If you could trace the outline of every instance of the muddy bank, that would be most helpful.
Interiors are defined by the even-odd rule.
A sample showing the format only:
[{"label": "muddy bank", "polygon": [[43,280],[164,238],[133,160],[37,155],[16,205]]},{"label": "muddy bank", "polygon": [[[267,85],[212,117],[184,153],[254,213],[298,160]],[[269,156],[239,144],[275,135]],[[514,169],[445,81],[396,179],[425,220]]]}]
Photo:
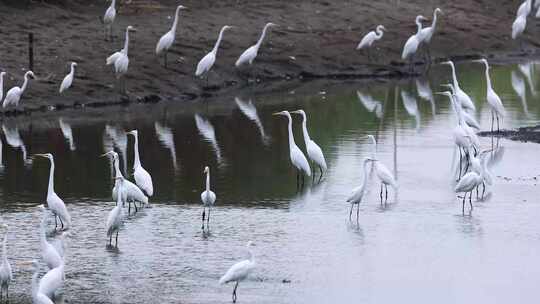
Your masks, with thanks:
[{"label": "muddy bank", "polygon": [[479,131],[478,135],[488,137],[501,137],[516,141],[540,143],[540,125],[536,125],[538,126],[524,127],[519,128],[516,130],[500,130],[500,132],[495,131],[493,132],[488,131],[480,132]]},{"label": "muddy bank", "polygon": [[[119,4],[114,30],[115,38],[113,42],[104,41],[103,25],[100,20],[108,4],[101,1],[73,1],[31,2],[15,6],[1,3],[0,17],[9,21],[0,28],[2,67],[9,75],[4,85],[5,90],[21,83],[23,73],[28,68],[27,49],[27,32],[35,34],[35,61],[34,70],[39,79],[31,83],[23,98],[21,110],[28,113],[66,107],[102,106],[111,103],[182,101],[219,96],[228,90],[257,85],[246,83],[246,74],[266,83],[273,80],[284,80],[320,78],[361,78],[403,76],[405,70],[399,58],[404,41],[415,31],[414,18],[419,12],[430,17],[435,7],[441,7],[444,13],[439,22],[439,30],[432,42],[432,54],[440,59],[449,56],[464,58],[481,54],[504,61],[523,54],[509,37],[511,26],[518,4],[513,1],[497,2],[468,0],[450,4],[445,1],[347,1],[336,3],[318,0],[285,2],[281,1],[182,1],[190,9],[181,13],[176,42],[169,55],[169,68],[164,68],[153,52],[160,36],[170,28],[177,1],[135,0]],[[128,24],[138,28],[130,43],[130,65],[126,80],[128,96],[121,96],[117,88],[118,84],[110,68],[105,65],[105,58],[123,46],[123,30]],[[238,26],[226,33],[208,84],[194,77],[196,63],[212,48],[221,26],[226,24]],[[269,20],[281,26],[271,31],[252,68],[236,70],[234,63],[243,50],[255,42],[263,25]],[[354,49],[364,33],[380,23],[384,24],[389,30],[378,44],[376,63],[368,63],[366,57]],[[531,17],[525,37],[526,55],[532,54],[540,41],[538,26],[540,22]],[[68,69],[68,61],[79,62],[73,87],[63,95],[59,95],[58,88]]]}]

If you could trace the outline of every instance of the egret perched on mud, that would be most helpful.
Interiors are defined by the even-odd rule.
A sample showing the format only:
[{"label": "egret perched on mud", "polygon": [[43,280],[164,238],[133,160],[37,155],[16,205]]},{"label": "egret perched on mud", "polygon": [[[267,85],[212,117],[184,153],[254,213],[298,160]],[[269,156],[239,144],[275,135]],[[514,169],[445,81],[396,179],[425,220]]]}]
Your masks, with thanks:
[{"label": "egret perched on mud", "polygon": [[382,25],[378,25],[374,31],[371,31],[364,36],[359,43],[355,49],[360,50],[365,49],[367,52],[368,58],[370,58],[371,54],[370,50],[374,42],[380,40],[383,36],[385,30],[386,32],[386,28]]},{"label": "egret perched on mud", "polygon": [[6,299],[10,300],[9,299],[9,286],[13,278],[11,266],[9,261],[7,257],[7,240],[8,236],[9,228],[7,224],[3,224],[4,229],[5,227],[5,232],[2,245],[2,260],[0,266],[0,301],[2,300],[5,292]]},{"label": "egret perched on mud", "polygon": [[146,196],[151,197],[153,194],[153,184],[151,176],[142,166],[140,159],[139,153],[138,136],[138,130],[133,130],[126,133],[134,136],[134,163],[133,168],[135,181],[138,187],[145,192]]},{"label": "egret perched on mud", "polygon": [[55,193],[54,188],[54,171],[55,167],[53,154],[48,153],[46,154],[37,154],[34,156],[38,156],[48,158],[50,162],[50,172],[48,188],[47,197],[47,204],[52,213],[55,215],[55,230],[57,227],[57,217],[60,221],[62,230],[69,228],[71,225],[71,218],[69,213],[62,199]]},{"label": "egret perched on mud", "polygon": [[[126,27],[125,36],[125,40],[123,49],[112,54],[106,60],[106,65],[114,65],[114,70],[117,78],[119,78],[126,73],[127,73],[129,65],[128,48],[129,50],[129,33],[137,30],[131,25]],[[125,94],[125,88],[123,85],[122,90]]]},{"label": "egret perched on mud", "polygon": [[[532,0],[525,0],[525,1],[521,3],[521,4],[518,8],[517,13],[516,11],[516,16],[523,15],[527,16],[531,13],[533,6]],[[536,2],[535,5],[536,7]]]},{"label": "egret perched on mud", "polygon": [[178,23],[179,13],[181,9],[186,9],[186,7],[179,5],[176,9],[174,20],[171,29],[161,37],[156,46],[156,55],[163,53],[164,59],[164,66],[167,67],[167,55],[168,51],[172,46],[174,44],[176,33]]},{"label": "egret perched on mud", "polygon": [[495,130],[494,129],[494,117],[496,117],[497,123],[497,132],[501,131],[500,130],[499,125],[499,117],[502,121],[505,115],[505,109],[499,96],[494,90],[492,86],[489,72],[490,68],[487,59],[481,59],[479,60],[475,60],[475,62],[479,62],[485,64],[485,74],[487,85],[487,92],[486,96],[488,104],[491,109],[491,131]]},{"label": "egret perched on mud", "polygon": [[204,231],[205,213],[207,207],[208,209],[207,226],[208,228],[210,217],[210,211],[215,202],[216,198],[216,194],[211,190],[210,189],[210,170],[208,166],[206,166],[203,173],[206,175],[206,186],[205,191],[201,193],[200,197],[203,205],[202,222],[202,228]]},{"label": "egret perched on mud", "polygon": [[[106,39],[107,39],[107,35],[108,33],[112,42],[113,35],[112,30],[112,26],[114,22],[116,15],[116,7],[115,9],[116,4],[116,0],[111,0],[111,4],[107,9],[104,15],[103,20],[104,23],[106,27],[105,38]],[[108,31],[109,33],[106,32]]]},{"label": "egret perched on mud", "polygon": [[4,93],[4,78],[6,74],[6,72],[0,72],[0,102],[2,101]]},{"label": "egret perched on mud", "polygon": [[9,106],[17,107],[22,96],[28,85],[30,77],[31,79],[35,78],[35,74],[31,71],[27,71],[24,75],[24,81],[21,87],[16,86],[10,89],[7,93],[2,105],[4,109],[5,108]]},{"label": "egret perched on mud", "polygon": [[225,284],[229,282],[236,282],[235,286],[233,290],[232,297],[233,303],[236,303],[237,296],[236,293],[238,286],[241,281],[244,281],[253,270],[256,266],[256,261],[250,247],[254,245],[250,240],[246,245],[248,253],[248,259],[239,262],[231,266],[225,274],[220,278],[219,283],[221,284]]},{"label": "egret perched on mud", "polygon": [[109,212],[106,224],[106,234],[109,238],[109,245],[112,246],[112,236],[116,231],[116,239],[115,246],[118,247],[118,237],[120,226],[122,225],[124,216],[123,215],[122,207],[123,203],[122,198],[126,198],[124,185],[125,181],[121,175],[115,178],[116,182],[116,186],[121,195],[117,195],[117,199],[115,207]]},{"label": "egret perched on mud", "polygon": [[301,187],[300,186],[300,178],[302,178],[302,187],[304,184],[304,178],[303,176],[304,172],[307,176],[311,176],[311,169],[307,160],[304,154],[298,147],[295,142],[294,137],[292,130],[292,119],[290,113],[287,111],[280,111],[282,112],[273,113],[273,115],[282,115],[287,117],[288,121],[288,132],[289,148],[290,158],[293,165],[297,170],[297,188]]},{"label": "egret perched on mud", "polygon": [[436,8],[433,14],[433,18],[431,26],[423,28],[419,33],[419,39],[421,44],[425,45],[426,51],[430,62],[431,62],[430,45],[432,37],[436,30],[437,20],[437,16],[443,12],[440,8]]},{"label": "egret perched on mud", "polygon": [[377,176],[381,182],[380,194],[381,204],[383,201],[383,186],[384,184],[385,192],[386,196],[384,201],[386,202],[388,197],[388,190],[387,188],[389,184],[394,190],[397,190],[398,186],[394,176],[390,171],[380,160],[376,159],[377,143],[375,137],[372,135],[365,136],[372,142],[373,146],[373,157],[375,160],[373,163],[375,170]]},{"label": "egret perched on mud", "polygon": [[[31,263],[34,269],[34,273],[32,277],[32,282],[31,286],[32,294],[32,303],[35,304],[54,304],[54,302],[41,290],[40,289],[40,285],[41,281],[39,279],[40,266],[37,260],[33,260]],[[44,284],[46,283],[44,280]]]},{"label": "egret perched on mud", "polygon": [[70,72],[66,75],[61,84],[59,91],[59,93],[63,93],[66,90],[71,87],[74,77],[75,68],[77,65],[77,63],[76,62],[72,62],[70,66]]},{"label": "egret perched on mud", "polygon": [[362,180],[360,185],[352,190],[349,196],[346,201],[351,204],[351,207],[349,216],[349,220],[351,220],[353,208],[356,203],[357,206],[357,221],[359,216],[359,203],[361,202],[366,190],[368,182],[367,183],[368,175],[368,166],[369,162],[375,161],[375,159],[366,157],[363,161]]},{"label": "egret perched on mud", "polygon": [[48,212],[44,205],[39,205],[39,209],[43,212],[42,219],[40,225],[40,244],[41,254],[44,261],[50,270],[57,267],[62,263],[62,258],[60,254],[54,246],[47,240],[46,235],[46,224],[48,216]]},{"label": "egret perched on mud", "polygon": [[[526,28],[527,20],[527,15],[522,14],[517,16],[512,25],[512,33],[511,35],[512,39],[516,40],[517,39],[522,35]],[[522,42],[522,40],[520,40],[520,48],[523,49]]]},{"label": "egret perched on mud", "polygon": [[277,26],[276,24],[272,23],[267,23],[264,27],[260,37],[256,44],[250,47],[243,52],[237,60],[235,64],[236,67],[240,67],[242,65],[247,63],[250,65],[252,64],[258,53],[260,47],[266,35],[267,30],[272,26]]},{"label": "egret perched on mud", "polygon": [[[305,112],[302,109],[298,110],[289,112],[297,114],[302,115],[302,127],[305,144],[308,156],[310,160],[318,166],[320,171],[320,175],[319,180],[322,178],[323,174],[327,169],[327,165],[323,153],[321,149],[310,137],[307,128],[307,118]],[[315,178],[315,174],[313,171],[313,179]]]},{"label": "egret perched on mud", "polygon": [[402,53],[402,59],[405,60],[409,59],[411,66],[412,69],[413,65],[413,58],[418,48],[421,41],[419,35],[422,29],[422,25],[421,21],[426,19],[426,18],[420,15],[416,17],[415,22],[417,26],[417,32],[413,35],[409,37],[404,46]]},{"label": "egret perched on mud", "polygon": [[476,108],[470,97],[460,88],[456,73],[455,67],[453,62],[451,61],[447,61],[440,64],[443,64],[450,65],[452,72],[453,85],[457,99],[458,100],[460,105],[465,109],[471,110],[472,111],[476,111]]},{"label": "egret perched on mud", "polygon": [[200,77],[204,74],[206,74],[206,77],[208,81],[208,73],[210,69],[211,69],[215,62],[218,49],[223,37],[224,32],[228,29],[232,28],[232,26],[224,25],[226,26],[223,26],[219,33],[219,35],[213,49],[199,61],[199,62],[196,69],[195,76]]}]

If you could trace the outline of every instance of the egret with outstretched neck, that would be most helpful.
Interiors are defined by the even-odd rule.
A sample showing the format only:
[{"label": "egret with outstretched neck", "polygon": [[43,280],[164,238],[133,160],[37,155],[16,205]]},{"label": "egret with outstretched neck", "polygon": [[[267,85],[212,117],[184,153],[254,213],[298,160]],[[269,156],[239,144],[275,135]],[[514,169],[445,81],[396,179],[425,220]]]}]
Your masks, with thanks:
[{"label": "egret with outstretched neck", "polygon": [[471,110],[472,111],[476,111],[476,108],[470,97],[460,88],[456,73],[454,62],[450,61],[440,63],[443,64],[450,65],[452,72],[453,85],[455,92],[457,98],[461,106],[465,109]]},{"label": "egret with outstretched neck", "polygon": [[164,62],[164,66],[167,67],[167,55],[169,50],[173,45],[175,40],[180,10],[187,8],[179,4],[176,9],[174,20],[171,29],[161,37],[156,46],[156,50],[155,51],[158,56],[163,52]]},{"label": "egret with outstretched neck", "polygon": [[219,35],[213,49],[200,60],[197,66],[195,74],[196,77],[200,77],[206,74],[208,82],[208,73],[214,64],[216,59],[217,52],[223,37],[224,32],[233,27],[226,25],[221,28]]},{"label": "egret with outstretched neck", "polygon": [[[480,125],[476,119],[472,115],[465,111],[461,111],[461,114],[466,124],[472,128],[479,130],[481,129]],[[456,91],[453,85],[451,84],[444,84],[441,86],[447,87],[451,89],[453,95],[456,95]],[[458,101],[458,106],[459,106],[461,110],[462,108]],[[455,112],[457,108],[453,108]]]},{"label": "egret with outstretched neck", "polygon": [[112,26],[114,22],[116,15],[116,7],[115,9],[116,4],[116,0],[111,0],[111,4],[107,9],[104,15],[103,20],[104,23],[106,27],[105,38],[106,41],[107,37],[107,30],[108,30],[111,41],[113,40]]},{"label": "egret with outstretched neck", "polygon": [[151,197],[153,194],[153,184],[151,176],[142,166],[140,159],[139,153],[138,136],[138,130],[133,130],[126,133],[134,136],[134,163],[133,168],[135,181],[138,187],[145,192],[146,196]]},{"label": "egret with outstretched neck", "polygon": [[72,62],[70,66],[70,72],[66,75],[61,84],[59,91],[59,93],[63,93],[66,90],[71,87],[74,77],[75,68],[77,65],[77,63],[76,62]]},{"label": "egret with outstretched neck", "polygon": [[268,29],[272,26],[277,26],[276,24],[272,23],[267,23],[264,27],[260,37],[256,43],[257,44],[253,45],[244,51],[237,60],[235,64],[236,67],[240,67],[242,65],[247,64],[251,65],[258,54],[258,52],[266,35]]},{"label": "egret with outstretched neck", "polygon": [[40,290],[40,283],[39,276],[40,268],[39,264],[37,260],[33,260],[31,263],[34,269],[34,273],[32,277],[31,289],[32,291],[32,300],[33,304],[54,304],[50,298]]},{"label": "egret with outstretched neck", "polygon": [[430,49],[431,40],[436,30],[437,20],[438,14],[442,14],[442,10],[440,8],[436,8],[433,14],[433,18],[431,26],[423,28],[420,32],[419,35],[420,43],[424,45],[425,45],[426,51],[429,61],[430,62],[431,62],[431,58]]},{"label": "egret with outstretched neck", "polygon": [[385,198],[384,202],[386,202],[388,198],[388,184],[396,191],[398,187],[397,182],[394,176],[390,171],[380,160],[376,159],[377,143],[375,137],[372,135],[365,136],[372,142],[373,146],[372,158],[376,160],[373,163],[375,170],[377,176],[381,182],[380,195],[381,205],[383,201],[383,185],[385,192]]},{"label": "egret with outstretched neck", "polygon": [[[129,63],[128,51],[129,49],[129,33],[137,30],[131,25],[126,27],[125,36],[124,46],[121,50],[116,52],[109,56],[106,60],[106,65],[114,65],[114,69],[117,80],[128,71]],[[122,92],[125,93],[125,86],[122,86]]]},{"label": "egret with outstretched neck", "polygon": [[417,32],[413,35],[409,37],[405,44],[402,53],[402,57],[401,55],[402,60],[406,60],[409,59],[411,69],[413,68],[414,58],[415,53],[416,53],[418,48],[421,41],[420,40],[419,33],[420,33],[422,29],[422,25],[421,21],[426,19],[426,18],[420,15],[416,17],[415,22],[417,26]]},{"label": "egret with outstretched neck", "polygon": [[10,300],[9,299],[9,286],[13,278],[12,269],[9,261],[7,257],[7,240],[8,236],[9,228],[7,224],[3,224],[4,229],[5,227],[5,232],[2,245],[2,260],[0,266],[0,300],[2,302],[4,291],[6,295],[6,299]]},{"label": "egret with outstretched neck", "polygon": [[360,185],[352,190],[349,196],[346,201],[351,204],[351,207],[349,216],[349,220],[351,220],[352,214],[353,209],[354,205],[357,205],[357,222],[359,217],[359,205],[365,193],[367,187],[368,171],[368,166],[369,162],[375,161],[375,159],[366,157],[363,161],[362,180]]},{"label": "egret with outstretched neck", "polygon": [[[307,128],[307,118],[304,110],[300,109],[301,110],[291,111],[290,113],[298,114],[302,116],[302,127],[305,145],[309,159],[319,167],[320,173],[319,182],[322,177],[324,172],[327,170],[327,166],[325,158],[323,153],[321,149],[310,137]],[[315,178],[315,174],[313,171],[313,179]]]},{"label": "egret with outstretched neck", "polygon": [[235,282],[235,286],[233,290],[232,297],[233,303],[236,303],[237,297],[236,291],[240,282],[245,280],[252,271],[256,267],[256,263],[253,252],[252,252],[250,247],[254,245],[250,240],[246,245],[249,257],[245,260],[239,262],[231,266],[225,274],[220,279],[218,284],[225,284],[229,282]]},{"label": "egret with outstretched neck", "polygon": [[487,86],[487,91],[486,96],[488,104],[491,109],[491,131],[495,130],[494,129],[494,117],[496,117],[497,123],[497,132],[501,131],[500,130],[499,123],[499,118],[502,120],[505,116],[505,109],[499,96],[494,90],[492,86],[489,72],[490,68],[488,61],[486,59],[474,60],[474,62],[479,62],[485,64],[485,74]]},{"label": "egret with outstretched neck", "polygon": [[115,246],[118,247],[118,236],[120,228],[123,222],[123,216],[122,207],[123,203],[122,198],[126,198],[124,184],[125,180],[121,175],[115,178],[116,182],[116,186],[121,195],[117,195],[117,199],[115,207],[110,211],[107,218],[106,227],[106,234],[109,238],[109,246],[112,246],[112,236],[116,231]]},{"label": "egret with outstretched neck", "polygon": [[210,188],[210,167],[206,166],[203,173],[206,175],[206,184],[205,191],[201,193],[200,197],[203,205],[202,222],[202,228],[204,231],[205,214],[206,208],[208,208],[208,215],[206,220],[207,222],[207,227],[209,226],[210,216],[211,207],[214,205],[216,199],[216,195]]},{"label": "egret with outstretched neck", "polygon": [[24,81],[21,87],[16,86],[10,89],[7,93],[2,105],[4,109],[5,108],[9,106],[12,106],[17,107],[21,98],[23,93],[24,93],[27,88],[29,81],[30,78],[35,78],[35,74],[31,71],[27,71],[24,76]]},{"label": "egret with outstretched neck", "polygon": [[292,117],[288,111],[280,111],[282,112],[273,113],[273,115],[281,115],[287,117],[288,121],[288,134],[289,146],[290,160],[293,165],[297,170],[297,188],[300,188],[300,177],[302,180],[301,186],[305,185],[304,184],[304,174],[311,177],[311,169],[307,160],[304,154],[298,147],[295,142],[294,137],[292,130]]},{"label": "egret with outstretched neck", "polygon": [[370,50],[374,42],[379,40],[382,39],[385,30],[387,29],[382,25],[378,25],[374,31],[371,31],[364,36],[359,43],[356,48],[357,50],[361,50],[365,49],[367,52],[368,58],[371,58],[371,54]]},{"label": "egret with outstretched neck", "polygon": [[42,219],[40,225],[40,242],[41,254],[44,261],[50,270],[57,267],[62,263],[62,257],[54,246],[47,240],[46,235],[46,224],[48,216],[48,212],[44,205],[39,205],[39,209],[43,212]]},{"label": "egret with outstretched neck", "polygon": [[62,230],[67,229],[71,226],[71,218],[69,213],[62,199],[55,193],[54,188],[54,174],[55,166],[53,154],[48,153],[44,154],[37,154],[35,155],[49,159],[50,163],[50,172],[48,188],[47,197],[47,204],[52,213],[55,215],[55,230],[58,226],[57,219],[61,220],[60,221]]}]

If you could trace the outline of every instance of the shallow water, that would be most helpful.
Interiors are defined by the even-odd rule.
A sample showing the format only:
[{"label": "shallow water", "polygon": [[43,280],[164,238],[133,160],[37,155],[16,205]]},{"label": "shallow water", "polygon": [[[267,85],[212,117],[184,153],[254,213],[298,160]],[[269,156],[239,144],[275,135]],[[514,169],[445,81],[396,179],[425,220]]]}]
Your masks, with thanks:
[{"label": "shallow water", "polygon": [[[56,161],[55,190],[65,201],[73,219],[66,256],[66,281],[62,293],[67,303],[230,303],[233,285],[219,286],[217,281],[232,263],[245,257],[244,245],[249,239],[256,243],[254,250],[258,265],[250,280],[239,285],[238,303],[327,303],[331,302],[388,303],[408,299],[423,303],[470,303],[533,302],[540,273],[537,260],[540,249],[540,230],[537,180],[540,176],[539,145],[493,139],[497,149],[490,162],[495,184],[487,189],[486,199],[473,202],[474,212],[461,215],[461,202],[454,193],[456,153],[450,129],[457,123],[446,98],[437,95],[430,102],[428,92],[417,92],[427,85],[434,91],[451,78],[448,66],[434,67],[429,80],[386,84],[328,86],[328,90],[300,93],[293,90],[267,96],[245,96],[189,108],[193,110],[173,115],[132,116],[127,108],[118,112],[118,120],[87,122],[64,118],[49,122],[50,128],[33,129],[12,119],[2,122],[3,153],[0,186],[2,220],[11,226],[8,248],[16,279],[10,290],[13,303],[29,303],[31,270],[20,262],[39,257],[38,231],[41,213],[35,208],[45,200],[49,165],[45,159],[31,159],[33,153],[53,152]],[[112,183],[110,162],[98,156],[113,147],[119,152],[124,173],[130,174],[133,158],[133,139],[125,136],[124,131],[138,128],[142,162],[153,178],[155,193],[150,207],[130,216],[120,232],[118,250],[106,247],[105,220],[114,204],[110,198]],[[492,67],[492,80],[507,109],[505,129],[539,123],[540,108],[535,64]],[[286,118],[271,116],[274,111],[300,109],[307,111],[310,135],[324,150],[329,169],[319,184],[308,182],[304,190],[297,193],[295,175],[289,164]],[[369,196],[360,206],[360,221],[348,221],[349,206],[345,201],[350,191],[360,183],[362,158],[370,155],[372,147],[362,135],[375,134],[378,140],[378,158],[396,174],[400,188],[397,195],[391,190],[387,205],[380,205],[378,182],[372,176]],[[457,65],[462,88],[474,98],[483,131],[490,128],[490,112],[483,98],[486,90],[482,64]],[[201,208],[199,194],[204,188],[203,166],[211,166],[212,188],[219,197],[212,211],[209,234],[201,232]],[[298,120],[294,123],[296,142],[304,148]],[[491,138],[481,138],[484,149],[493,146]]]}]

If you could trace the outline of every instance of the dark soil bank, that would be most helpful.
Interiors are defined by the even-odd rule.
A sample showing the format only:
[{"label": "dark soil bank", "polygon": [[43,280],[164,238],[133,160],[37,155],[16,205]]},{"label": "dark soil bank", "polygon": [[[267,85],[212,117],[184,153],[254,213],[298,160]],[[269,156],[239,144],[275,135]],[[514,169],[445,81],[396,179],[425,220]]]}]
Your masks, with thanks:
[{"label": "dark soil bank", "polygon": [[[4,89],[21,84],[23,74],[28,66],[28,32],[35,33],[35,72],[38,79],[31,83],[21,102],[22,109],[32,109],[91,104],[100,105],[121,100],[114,75],[105,62],[107,56],[122,48],[124,31],[127,25],[134,25],[139,31],[133,33],[129,51],[130,63],[126,81],[129,100],[159,101],[164,99],[175,101],[218,95],[225,90],[246,85],[245,72],[264,80],[321,77],[358,77],[399,76],[404,69],[399,60],[402,46],[415,29],[414,18],[418,13],[430,18],[435,7],[440,7],[445,13],[440,19],[438,32],[432,41],[432,54],[438,57],[472,55],[520,55],[516,42],[510,39],[511,27],[519,1],[469,0],[456,1],[398,0],[370,1],[357,0],[349,1],[300,0],[292,1],[267,0],[199,1],[181,1],[189,9],[181,13],[176,42],[169,56],[169,69],[164,68],[154,52],[157,41],[170,28],[177,1],[160,1],[144,0],[120,1],[114,28],[116,40],[106,43],[101,19],[109,3],[105,1],[1,1],[0,16],[5,21],[0,28],[2,62],[1,69],[9,72]],[[208,86],[194,76],[196,64],[213,46],[221,26],[227,24],[237,26],[225,34]],[[281,26],[271,30],[252,68],[239,72],[233,65],[240,53],[256,41],[265,22],[274,22]],[[366,57],[354,49],[364,33],[374,28],[378,24],[384,24],[389,31],[378,44],[377,64],[367,62]],[[526,49],[532,53],[540,41],[539,22],[530,17],[525,37]],[[74,86],[63,95],[59,95],[58,88],[69,67],[69,60],[78,62]]]},{"label": "dark soil bank", "polygon": [[531,142],[540,143],[540,125],[529,127],[522,127],[516,130],[502,130],[499,132],[496,131],[492,132],[487,131],[478,133],[481,136],[486,136],[502,137],[507,138],[513,140],[525,142]]}]

